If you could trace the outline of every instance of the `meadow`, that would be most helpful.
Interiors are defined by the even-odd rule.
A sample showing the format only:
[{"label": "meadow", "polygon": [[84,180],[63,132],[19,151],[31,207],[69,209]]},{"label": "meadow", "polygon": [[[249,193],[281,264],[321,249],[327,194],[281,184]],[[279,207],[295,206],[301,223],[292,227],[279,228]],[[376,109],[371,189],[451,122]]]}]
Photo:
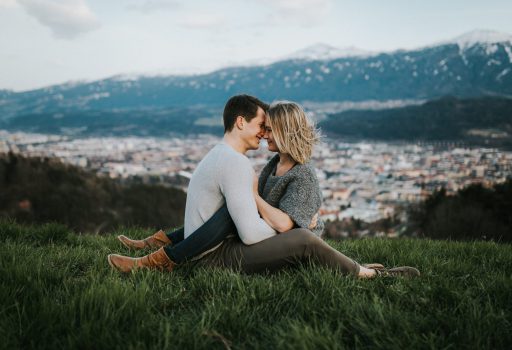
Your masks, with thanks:
[{"label": "meadow", "polygon": [[57,224],[26,226],[7,220],[0,220],[0,348],[76,349],[322,349],[364,348],[369,349],[506,349],[512,342],[512,245],[489,242],[460,242],[419,239],[366,239],[328,242],[337,249],[360,262],[379,262],[389,266],[409,265],[418,267],[423,275],[418,279],[388,278],[358,280],[310,264],[268,275],[245,275],[222,269],[197,269],[185,264],[170,274],[143,270],[124,276],[109,268],[106,257],[110,252],[129,253],[116,239],[117,233],[140,238],[151,232],[141,229],[122,229],[107,235],[78,235]]}]

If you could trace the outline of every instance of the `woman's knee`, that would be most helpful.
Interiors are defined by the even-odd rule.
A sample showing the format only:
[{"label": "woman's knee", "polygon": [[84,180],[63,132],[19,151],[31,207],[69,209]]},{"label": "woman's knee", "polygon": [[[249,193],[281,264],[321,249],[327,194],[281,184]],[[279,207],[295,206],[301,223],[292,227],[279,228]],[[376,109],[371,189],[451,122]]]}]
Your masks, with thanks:
[{"label": "woman's knee", "polygon": [[305,246],[317,245],[322,240],[312,232],[310,230],[302,228],[297,228],[299,229],[294,229],[286,233],[286,234],[290,234],[290,238],[292,238],[292,240],[298,244]]}]

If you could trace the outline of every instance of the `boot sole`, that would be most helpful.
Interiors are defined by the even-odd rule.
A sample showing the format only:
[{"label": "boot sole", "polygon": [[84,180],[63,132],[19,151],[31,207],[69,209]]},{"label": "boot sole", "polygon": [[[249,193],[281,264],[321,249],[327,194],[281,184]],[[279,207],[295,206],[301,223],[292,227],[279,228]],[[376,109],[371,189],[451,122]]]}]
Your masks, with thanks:
[{"label": "boot sole", "polygon": [[111,267],[119,271],[116,266],[112,263],[111,259],[111,255],[110,253],[107,257],[108,262]]},{"label": "boot sole", "polygon": [[414,278],[420,277],[421,275],[420,271],[416,268],[407,266],[403,267],[401,267],[389,269],[388,272],[395,275],[393,277]]},{"label": "boot sole", "polygon": [[364,264],[360,265],[362,266],[369,269],[380,270],[384,270],[385,268],[385,266],[381,264],[377,263],[371,263],[369,264]]}]

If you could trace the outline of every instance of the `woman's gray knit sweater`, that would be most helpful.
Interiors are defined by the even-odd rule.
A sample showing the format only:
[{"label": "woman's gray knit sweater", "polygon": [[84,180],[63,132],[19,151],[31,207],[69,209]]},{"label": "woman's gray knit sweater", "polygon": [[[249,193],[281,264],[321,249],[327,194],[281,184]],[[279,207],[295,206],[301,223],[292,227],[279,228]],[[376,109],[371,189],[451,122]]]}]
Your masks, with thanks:
[{"label": "woman's gray knit sweater", "polygon": [[[281,176],[275,176],[275,172],[280,158],[277,154],[269,161],[260,174],[259,180],[258,191],[262,198],[271,205],[280,209],[291,217],[297,227],[308,228],[313,217],[318,211],[322,202],[322,198],[318,180],[314,169],[310,163],[296,165],[285,174]],[[319,217],[316,228],[312,230],[316,235],[321,235],[325,226]]]}]

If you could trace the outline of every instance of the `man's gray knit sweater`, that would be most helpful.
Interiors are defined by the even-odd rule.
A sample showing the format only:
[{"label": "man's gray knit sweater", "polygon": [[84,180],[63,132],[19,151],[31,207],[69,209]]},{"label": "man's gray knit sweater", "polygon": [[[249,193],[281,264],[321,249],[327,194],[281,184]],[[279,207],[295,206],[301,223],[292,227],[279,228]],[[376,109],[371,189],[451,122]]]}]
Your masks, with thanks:
[{"label": "man's gray knit sweater", "polygon": [[259,215],[252,190],[253,186],[254,171],[248,157],[236,151],[226,143],[222,142],[214,147],[199,164],[193,174],[188,188],[185,215],[184,234],[186,238],[203,224],[225,203],[234,222],[241,240],[246,245],[254,244],[277,234]]}]

